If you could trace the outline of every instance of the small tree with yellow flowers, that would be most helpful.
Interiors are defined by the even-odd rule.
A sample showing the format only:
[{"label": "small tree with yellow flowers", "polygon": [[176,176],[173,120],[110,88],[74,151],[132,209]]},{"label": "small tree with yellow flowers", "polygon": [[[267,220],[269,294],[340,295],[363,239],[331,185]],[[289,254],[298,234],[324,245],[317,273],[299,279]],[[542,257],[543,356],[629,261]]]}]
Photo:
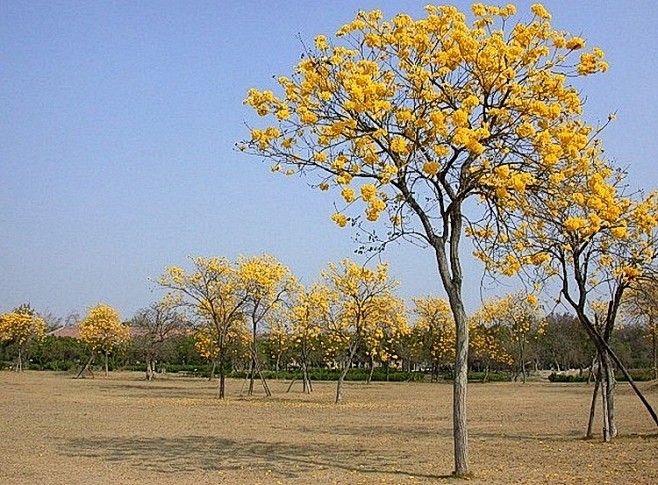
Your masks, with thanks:
[{"label": "small tree with yellow flowers", "polygon": [[[309,373],[309,369],[314,355],[323,355],[323,324],[330,313],[329,305],[332,298],[327,287],[317,284],[307,288],[299,284],[291,294],[287,308],[286,317],[290,324],[289,346],[291,355],[299,364],[302,375],[302,387],[304,393],[311,393],[313,388]],[[290,385],[288,390],[292,388],[293,381]]]},{"label": "small tree with yellow flowers", "polygon": [[390,365],[399,359],[404,341],[410,333],[407,311],[404,300],[391,294],[378,309],[379,315],[374,317],[374,325],[368,327],[364,336],[363,349],[369,361],[370,371],[366,381],[367,385],[371,382],[376,365],[384,365],[388,374]]},{"label": "small tree with yellow flowers", "polygon": [[17,357],[15,369],[18,373],[23,371],[23,357],[26,353],[29,346],[32,342],[39,341],[44,337],[46,328],[46,323],[29,305],[22,305],[13,311],[0,315],[0,341],[3,341],[15,344],[17,348]]},{"label": "small tree with yellow flowers", "polygon": [[80,322],[79,326],[80,340],[89,347],[91,354],[89,361],[81,369],[77,377],[80,377],[85,371],[90,369],[97,353],[102,353],[104,357],[104,366],[105,376],[109,376],[109,354],[121,345],[127,342],[130,338],[130,328],[122,323],[118,312],[113,308],[108,305],[101,304],[90,308],[85,318]]},{"label": "small tree with yellow flowers", "polygon": [[[477,3],[472,6],[474,20],[468,24],[466,15],[453,6],[428,6],[426,18],[415,20],[404,13],[384,22],[381,11],[359,12],[356,19],[338,30],[335,41],[321,34],[315,38],[315,49],[309,49],[290,75],[277,78],[283,95],[267,90],[250,89],[245,102],[261,116],[274,116],[273,125],[251,129],[251,136],[239,148],[272,161],[272,170],[290,174],[318,175],[315,186],[321,190],[338,189],[343,199],[332,219],[340,226],[379,221],[388,227],[387,236],[374,246],[382,250],[388,241],[401,238],[423,243],[430,248],[450,304],[456,328],[453,428],[456,476],[469,475],[466,403],[468,361],[468,323],[463,301],[463,280],[460,252],[465,222],[519,208],[509,194],[533,194],[543,179],[557,173],[556,161],[573,159],[570,154],[588,144],[590,131],[579,120],[583,108],[577,89],[568,83],[569,77],[589,75],[607,69],[601,49],[584,50],[585,40],[551,28],[549,11],[535,3],[526,19],[514,22],[515,6],[496,7]],[[578,173],[579,167],[574,159],[571,173],[561,171],[567,178]],[[484,201],[478,209],[468,201]]]},{"label": "small tree with yellow flowers", "polygon": [[636,282],[629,293],[625,296],[622,303],[624,312],[628,320],[639,322],[644,326],[647,338],[651,343],[651,348],[653,375],[653,379],[658,379],[658,275],[649,275],[649,278],[644,278]]},{"label": "small tree with yellow flowers", "polygon": [[179,267],[169,267],[158,281],[161,286],[170,290],[170,297],[176,301],[178,305],[190,309],[197,319],[197,325],[201,327],[208,326],[205,330],[209,341],[205,344],[207,351],[203,356],[208,358],[216,356],[219,366],[218,399],[225,398],[225,383],[226,369],[229,359],[229,345],[231,337],[236,334],[236,327],[244,326],[247,318],[246,312],[247,296],[239,291],[240,280],[237,268],[225,258],[216,257],[212,258],[197,257],[191,259],[194,269],[190,273]]},{"label": "small tree with yellow flowers", "polygon": [[412,299],[415,306],[413,312],[417,316],[411,332],[411,349],[415,360],[429,364],[431,368],[431,377],[433,381],[438,380],[441,367],[449,365],[454,362],[455,342],[455,329],[454,320],[448,302],[444,299],[436,297],[420,297]]},{"label": "small tree with yellow flowers", "polygon": [[261,364],[258,359],[257,336],[258,328],[271,313],[281,305],[286,294],[294,287],[295,281],[289,269],[270,255],[264,255],[259,257],[239,258],[237,266],[238,285],[236,289],[239,299],[244,301],[243,311],[250,321],[251,325],[251,332],[252,352],[249,379],[248,395],[253,395],[255,375],[259,374],[266,396],[272,396],[262,372]]},{"label": "small tree with yellow flowers", "polygon": [[505,336],[501,327],[490,323],[490,319],[487,313],[486,306],[478,310],[470,317],[469,330],[471,336],[469,344],[472,363],[477,364],[480,369],[484,371],[483,382],[488,382],[491,370],[508,370],[512,368],[514,361],[513,357],[509,352],[504,343]]},{"label": "small tree with yellow flowers", "polygon": [[340,402],[343,398],[343,385],[345,377],[351,367],[358,350],[364,347],[366,340],[373,335],[377,335],[381,324],[388,324],[390,312],[397,304],[392,292],[398,286],[397,282],[389,279],[387,265],[379,264],[376,269],[370,269],[355,263],[347,258],[336,264],[330,263],[327,270],[322,271],[322,280],[327,289],[326,311],[322,317],[324,332],[339,363],[341,370],[338,380],[335,403]]},{"label": "small tree with yellow flowers", "polygon": [[543,330],[544,323],[539,302],[535,295],[528,295],[523,292],[518,292],[513,294],[509,294],[499,299],[493,299],[485,302],[479,313],[479,322],[484,328],[480,330],[489,335],[495,336],[496,353],[504,357],[512,368],[513,380],[517,380],[520,375],[522,380],[526,383],[527,375],[526,363],[528,346],[537,339]]},{"label": "small tree with yellow flowers", "polygon": [[[225,339],[226,346],[223,352],[224,368],[230,363],[230,368],[235,368],[237,364],[244,365],[247,361],[251,361],[251,335],[245,325],[235,325],[230,328]],[[194,345],[195,349],[201,357],[212,363],[212,367],[207,380],[211,381],[214,377],[217,369],[217,364],[221,363],[220,352],[218,345],[219,340],[215,326],[209,323],[205,323],[198,327],[194,333]]]}]

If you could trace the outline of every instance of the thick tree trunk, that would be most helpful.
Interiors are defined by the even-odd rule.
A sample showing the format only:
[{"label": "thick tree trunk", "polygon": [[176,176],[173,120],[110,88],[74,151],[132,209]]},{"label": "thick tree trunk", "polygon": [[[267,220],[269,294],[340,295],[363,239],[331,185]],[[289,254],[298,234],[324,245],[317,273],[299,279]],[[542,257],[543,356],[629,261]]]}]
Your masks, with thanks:
[{"label": "thick tree trunk", "polygon": [[225,350],[223,347],[223,342],[220,342],[220,348],[218,356],[217,362],[219,370],[218,399],[225,399],[225,369],[226,365]]},{"label": "thick tree trunk", "polygon": [[255,362],[253,356],[252,359],[250,363],[249,372],[249,383],[247,395],[252,396],[254,391],[255,369]]},{"label": "thick tree trunk", "polygon": [[252,396],[254,391],[255,372],[257,365],[257,359],[256,334],[257,326],[255,322],[253,322],[252,329],[252,344],[251,348],[252,358],[250,364],[249,377],[249,381],[248,396]]},{"label": "thick tree trunk", "polygon": [[18,355],[17,359],[16,372],[21,372],[23,371],[22,360],[22,350],[19,346],[18,351]]},{"label": "thick tree trunk", "polygon": [[109,375],[109,361],[108,363],[109,358],[108,356],[108,352],[104,352],[104,365],[105,377],[108,377]]},{"label": "thick tree trunk", "polygon": [[607,388],[607,382],[604,375],[604,372],[599,372],[599,379],[601,383],[602,415],[602,430],[603,438],[604,442],[611,442],[611,437],[609,425],[609,407],[608,398],[609,394]]},{"label": "thick tree trunk", "polygon": [[521,344],[520,351],[519,360],[520,358],[520,369],[521,373],[522,381],[525,384],[527,380],[527,374],[525,364],[525,359],[524,348],[523,344]]},{"label": "thick tree trunk", "polygon": [[469,474],[469,460],[468,437],[466,408],[468,373],[468,325],[462,309],[463,318],[456,322],[457,326],[457,343],[455,365],[455,372],[453,390],[453,428],[455,471],[455,476],[465,476]]}]

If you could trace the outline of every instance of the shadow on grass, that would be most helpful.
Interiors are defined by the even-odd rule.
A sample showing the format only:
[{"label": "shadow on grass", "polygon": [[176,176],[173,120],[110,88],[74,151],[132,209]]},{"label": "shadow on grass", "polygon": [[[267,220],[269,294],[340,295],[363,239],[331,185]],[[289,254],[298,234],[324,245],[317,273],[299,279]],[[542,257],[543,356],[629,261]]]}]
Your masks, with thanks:
[{"label": "shadow on grass", "polygon": [[405,458],[403,452],[350,448],[320,444],[294,444],[282,441],[266,442],[246,439],[237,441],[223,438],[193,435],[177,438],[88,438],[67,440],[60,450],[64,456],[93,458],[116,463],[120,462],[140,469],[159,473],[231,470],[271,471],[273,476],[292,479],[298,478],[307,472],[322,469],[339,469],[366,474],[386,474],[394,476],[413,476],[421,478],[455,480],[451,475],[428,475],[414,472],[414,457],[409,457],[409,462],[402,462]]}]

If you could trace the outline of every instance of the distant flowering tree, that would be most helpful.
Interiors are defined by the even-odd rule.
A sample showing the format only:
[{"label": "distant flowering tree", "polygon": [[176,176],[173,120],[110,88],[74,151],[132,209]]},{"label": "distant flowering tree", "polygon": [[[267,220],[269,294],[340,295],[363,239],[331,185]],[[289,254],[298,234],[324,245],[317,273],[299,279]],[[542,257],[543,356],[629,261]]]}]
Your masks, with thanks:
[{"label": "distant flowering tree", "polygon": [[298,362],[301,369],[303,392],[312,393],[312,383],[308,372],[314,355],[324,357],[323,321],[329,312],[329,307],[331,296],[327,287],[316,284],[307,289],[298,283],[292,293],[286,310],[286,317],[290,325],[290,333],[288,339],[291,356]]},{"label": "distant flowering tree", "polygon": [[336,264],[330,263],[328,269],[322,272],[322,281],[327,294],[325,313],[322,317],[323,332],[341,367],[336,393],[336,404],[343,399],[343,385],[345,377],[351,367],[358,350],[363,348],[370,352],[383,351],[375,342],[384,336],[383,327],[391,327],[399,325],[399,319],[392,310],[399,309],[399,303],[392,293],[399,283],[389,278],[387,265],[379,264],[376,269],[370,269],[355,263],[347,258]]},{"label": "distant flowering tree", "polygon": [[[315,48],[307,50],[291,76],[277,78],[283,95],[267,90],[250,89],[245,101],[260,115],[275,118],[270,126],[255,128],[240,148],[271,161],[273,170],[289,174],[317,175],[315,186],[321,190],[338,189],[341,199],[332,218],[339,226],[379,221],[389,229],[381,241],[373,234],[370,240],[377,249],[394,239],[405,238],[430,247],[455,320],[456,338],[453,425],[456,476],[469,475],[466,412],[468,349],[468,322],[463,302],[460,248],[465,225],[519,209],[529,195],[544,194],[543,185],[551,176],[570,178],[582,171],[575,154],[596,134],[580,120],[582,105],[577,89],[567,82],[569,78],[607,70],[600,48],[584,51],[585,40],[551,28],[549,12],[540,4],[533,4],[528,21],[510,22],[516,11],[515,6],[496,7],[477,3],[472,6],[474,20],[467,24],[466,15],[452,6],[428,6],[426,18],[415,20],[404,13],[384,22],[381,11],[359,12],[355,20],[339,29],[336,42],[321,34],[315,38]],[[505,261],[505,274],[515,274],[523,262],[511,257]],[[555,168],[559,162],[571,169]]]},{"label": "distant flowering tree", "polygon": [[[527,296],[523,291],[485,302],[477,313],[477,321],[479,326],[476,330],[476,334],[481,333],[476,340],[484,344],[481,349],[496,357],[509,365],[514,369],[514,380],[520,375],[525,384],[527,376],[526,363],[528,345],[536,340],[543,331],[544,321],[537,297],[531,294]],[[490,340],[486,337],[494,337]]]},{"label": "distant flowering tree", "polygon": [[109,371],[108,358],[110,353],[130,339],[130,329],[127,325],[123,325],[117,311],[113,308],[103,303],[89,309],[86,317],[79,323],[80,340],[89,347],[91,351],[91,355],[90,359],[77,376],[80,377],[85,369],[89,369],[95,357],[96,353],[102,353],[104,357],[105,376],[109,376]]},{"label": "distant flowering tree", "polygon": [[46,325],[45,321],[28,305],[23,305],[18,308],[10,312],[0,315],[0,341],[3,341],[15,344],[18,350],[15,370],[22,373],[23,367],[23,358],[30,343],[41,340],[45,336]]},{"label": "distant flowering tree", "polygon": [[272,395],[261,371],[261,365],[258,360],[257,337],[258,328],[272,312],[282,305],[284,297],[291,291],[295,284],[295,280],[287,267],[270,255],[261,256],[248,258],[240,257],[237,263],[237,284],[236,289],[240,299],[244,301],[244,312],[251,324],[251,352],[250,379],[248,391],[248,395],[253,395],[255,375],[259,375],[267,396]]},{"label": "distant flowering tree", "polygon": [[441,365],[448,365],[454,361],[455,343],[455,328],[452,314],[448,302],[444,299],[436,297],[419,297],[414,299],[414,307],[413,312],[417,317],[411,331],[411,349],[415,359],[431,364],[432,379],[437,381]]},{"label": "distant flowering tree", "polygon": [[246,296],[238,293],[239,281],[237,269],[225,258],[211,258],[197,257],[191,259],[194,269],[189,272],[179,267],[169,267],[157,282],[163,287],[170,290],[170,298],[182,307],[190,309],[195,316],[197,325],[203,332],[197,335],[197,346],[202,345],[203,351],[202,356],[209,358],[217,358],[219,366],[219,375],[218,398],[222,400],[225,396],[225,377],[230,339],[236,332],[236,327],[244,326],[246,318],[245,312]]}]

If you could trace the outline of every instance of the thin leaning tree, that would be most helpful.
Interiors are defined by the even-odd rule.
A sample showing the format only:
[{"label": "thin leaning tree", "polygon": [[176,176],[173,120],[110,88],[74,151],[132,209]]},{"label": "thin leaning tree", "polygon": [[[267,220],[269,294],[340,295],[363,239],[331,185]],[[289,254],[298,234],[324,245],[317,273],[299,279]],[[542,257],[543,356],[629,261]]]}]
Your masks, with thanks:
[{"label": "thin leaning tree", "polygon": [[[554,158],[560,155],[541,149],[565,129],[571,129],[583,110],[577,89],[567,83],[570,76],[588,75],[607,69],[601,49],[583,52],[585,40],[552,29],[548,11],[536,3],[527,21],[512,22],[516,8],[473,5],[474,22],[467,23],[465,14],[451,6],[428,6],[426,18],[415,20],[404,13],[384,22],[381,11],[359,12],[355,20],[338,30],[335,42],[323,35],[316,36],[314,48],[308,48],[292,75],[279,77],[281,96],[270,90],[250,89],[245,102],[260,115],[274,117],[274,125],[251,129],[251,137],[238,148],[272,162],[272,170],[318,177],[314,186],[321,190],[338,189],[343,198],[332,218],[340,226],[380,222],[387,227],[387,235],[373,244],[382,250],[391,240],[404,239],[427,245],[435,258],[439,279],[447,295],[456,328],[455,371],[453,403],[454,473],[459,476],[469,475],[469,461],[466,404],[469,333],[463,295],[464,276],[460,254],[466,221],[492,214],[491,204],[502,214],[509,209],[506,191],[532,193],[541,174],[554,174]],[[490,204],[474,204],[483,199]],[[492,191],[492,179],[498,180]]]}]

